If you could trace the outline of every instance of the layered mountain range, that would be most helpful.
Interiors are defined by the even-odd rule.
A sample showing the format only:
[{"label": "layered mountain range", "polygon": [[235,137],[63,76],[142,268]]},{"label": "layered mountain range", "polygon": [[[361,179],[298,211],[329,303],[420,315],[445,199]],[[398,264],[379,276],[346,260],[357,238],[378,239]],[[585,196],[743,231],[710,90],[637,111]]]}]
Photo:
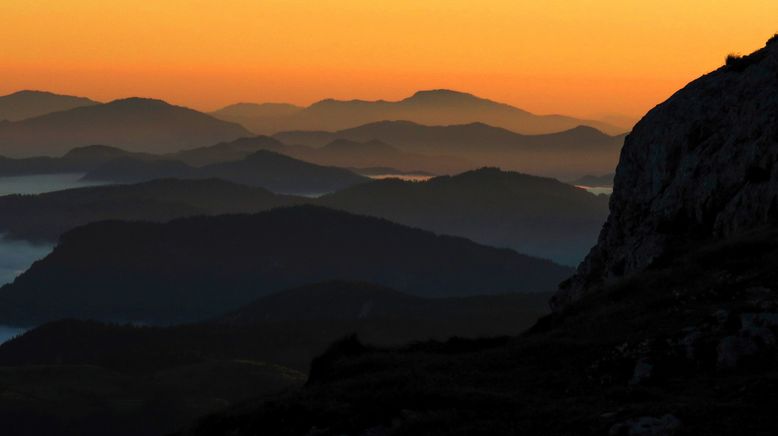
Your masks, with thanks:
[{"label": "layered mountain range", "polygon": [[[162,221],[188,216],[233,213],[254,213],[277,207],[308,203],[386,219],[437,233],[465,237],[481,244],[510,248],[524,254],[546,258],[567,265],[576,265],[594,244],[608,211],[608,197],[595,195],[556,180],[485,168],[452,176],[443,176],[420,182],[390,179],[365,182],[360,179],[358,184],[319,198],[311,198],[274,194],[263,188],[248,186],[217,179],[177,179],[154,180],[137,184],[79,188],[34,195],[0,197],[0,230],[9,238],[55,243],[61,234],[80,225],[107,219]],[[320,186],[326,180],[310,178],[305,171],[290,171],[268,185],[276,188],[281,180],[295,179],[296,184],[307,183],[309,188]],[[148,169],[157,168],[158,163],[143,166]],[[115,163],[102,168],[115,168]],[[118,169],[111,174],[118,176]]]},{"label": "layered mountain range", "polygon": [[282,104],[241,104],[229,106],[211,113],[215,117],[229,121],[241,123],[256,133],[271,134],[286,130],[340,130],[383,120],[405,120],[428,125],[462,124],[480,122],[528,134],[548,133],[565,130],[581,125],[586,125],[614,134],[626,132],[629,127],[618,127],[602,121],[584,120],[562,115],[537,115],[509,105],[478,97],[467,93],[444,89],[419,91],[407,98],[397,101],[378,101],[326,99],[305,107]]},{"label": "layered mountain range", "polygon": [[414,295],[432,297],[477,295],[524,291],[548,291],[571,273],[570,268],[508,250],[483,246],[461,238],[442,236],[381,220],[318,207],[306,206],[276,209],[255,215],[227,215],[185,218],[163,223],[103,221],[76,228],[63,235],[52,253],[35,264],[12,283],[0,288],[0,322],[7,325],[31,325],[63,318],[72,318],[160,323],[179,323],[212,317],[262,296],[285,288],[332,279],[364,281],[391,287]]},{"label": "layered mountain range", "polygon": [[362,142],[373,140],[379,140],[408,152],[447,155],[466,159],[480,166],[495,166],[521,172],[564,178],[578,177],[585,174],[612,172],[618,161],[624,135],[612,136],[590,127],[579,126],[555,133],[528,135],[481,123],[453,125],[423,125],[407,121],[382,121],[333,132],[317,131],[293,131],[277,133],[274,137],[285,143],[313,146],[321,146],[338,139]]}]

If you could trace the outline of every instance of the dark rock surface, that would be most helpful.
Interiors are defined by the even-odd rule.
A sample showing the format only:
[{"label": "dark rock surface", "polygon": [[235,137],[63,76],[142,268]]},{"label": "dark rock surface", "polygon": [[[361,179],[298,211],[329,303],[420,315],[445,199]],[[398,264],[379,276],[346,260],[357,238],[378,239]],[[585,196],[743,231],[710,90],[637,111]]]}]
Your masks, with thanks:
[{"label": "dark rock surface", "polygon": [[625,142],[615,179],[614,191],[610,201],[611,214],[600,236],[598,244],[580,266],[576,276],[562,285],[552,302],[554,309],[560,309],[597,285],[644,269],[696,240],[725,237],[764,225],[778,218],[778,171],[774,171],[778,157],[778,38],[772,38],[763,49],[741,58],[730,58],[725,66],[694,81],[648,113],[636,126]]}]

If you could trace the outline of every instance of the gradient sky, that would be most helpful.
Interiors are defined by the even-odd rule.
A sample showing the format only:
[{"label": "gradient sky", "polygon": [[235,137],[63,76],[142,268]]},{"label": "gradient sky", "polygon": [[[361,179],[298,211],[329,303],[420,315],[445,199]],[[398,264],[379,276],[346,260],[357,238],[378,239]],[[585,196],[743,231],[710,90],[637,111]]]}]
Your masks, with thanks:
[{"label": "gradient sky", "polygon": [[237,101],[285,101],[305,105],[322,98],[400,99],[418,89],[451,88],[506,102],[539,113],[563,113],[581,116],[612,114],[640,115],[695,77],[722,64],[728,52],[747,53],[762,46],[778,29],[778,0],[719,1],[715,0],[563,0],[330,0],[3,0],[0,10],[0,95],[23,89],[41,89],[107,100],[135,95],[160,98],[207,111]]}]

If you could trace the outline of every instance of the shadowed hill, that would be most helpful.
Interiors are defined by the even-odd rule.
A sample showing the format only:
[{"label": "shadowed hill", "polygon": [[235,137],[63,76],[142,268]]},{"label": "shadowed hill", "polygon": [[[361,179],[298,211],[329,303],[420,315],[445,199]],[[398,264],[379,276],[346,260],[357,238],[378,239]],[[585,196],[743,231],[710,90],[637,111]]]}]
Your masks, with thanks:
[{"label": "shadowed hill", "polygon": [[[189,179],[148,182],[138,185],[107,186],[60,191],[34,196],[0,196],[0,207],[7,212],[0,217],[0,230],[12,237],[33,240],[56,240],[61,233],[78,225],[105,219],[164,221],[171,218],[203,214],[232,213],[252,213],[273,207],[305,202],[381,218],[438,233],[464,237],[483,244],[514,249],[521,253],[547,258],[568,265],[577,263],[593,245],[607,214],[607,197],[594,195],[555,180],[486,168],[454,176],[438,177],[425,182],[409,182],[393,179],[365,182],[316,199],[307,199],[275,195],[263,190],[219,180]],[[197,170],[179,163],[160,161],[148,163],[132,160],[117,160],[105,166],[107,172],[121,181],[122,166],[140,166],[148,177],[172,175],[194,177]],[[183,168],[183,172],[152,172],[156,169],[165,170]],[[234,176],[236,172],[223,172],[222,177]]]},{"label": "shadowed hill", "polygon": [[168,180],[157,180],[135,185],[119,185],[82,188],[58,191],[36,195],[14,195],[0,197],[0,209],[4,211],[0,218],[0,232],[10,237],[35,241],[56,241],[62,233],[75,227],[97,221],[112,219],[154,221],[166,221],[187,216],[233,213],[254,213],[281,206],[287,206],[302,203],[303,199],[273,194],[261,188],[254,188],[214,179],[192,180]]},{"label": "shadowed hill", "polygon": [[356,141],[379,140],[410,152],[448,155],[463,158],[483,166],[494,166],[528,173],[548,175],[556,177],[576,177],[588,173],[605,173],[613,171],[617,163],[624,135],[611,136],[589,127],[579,127],[556,133],[537,135],[525,135],[480,123],[440,126],[427,126],[405,121],[384,121],[335,132],[314,132],[296,131],[280,133],[274,136],[284,143],[321,146],[337,139]]},{"label": "shadowed hill", "polygon": [[0,346],[0,366],[61,364],[96,365],[115,370],[139,372],[201,362],[213,358],[247,359],[287,365],[301,371],[307,371],[312,358],[325,350],[328,344],[347,334],[356,333],[377,343],[388,345],[453,336],[472,337],[518,333],[549,312],[543,299],[548,297],[548,293],[512,294],[432,299],[420,298],[368,283],[330,281],[282,291],[259,299],[235,312],[211,322],[168,327],[118,325],[76,320],[55,321],[36,328]]},{"label": "shadowed hill", "polygon": [[508,247],[523,253],[551,259],[565,264],[576,265],[595,243],[598,234],[608,214],[608,197],[594,195],[556,180],[503,171],[492,168],[484,168],[450,177],[439,177],[423,182],[410,182],[393,179],[377,181],[352,187],[319,199],[319,204],[356,213],[381,217],[396,222],[440,233],[466,237],[477,242],[500,247]]},{"label": "shadowed hill", "polygon": [[51,254],[35,264],[12,283],[0,289],[0,322],[10,325],[32,325],[46,321],[68,317],[122,321],[141,321],[159,323],[177,323],[212,317],[280,289],[331,279],[340,279],[372,282],[416,295],[442,297],[528,291],[547,291],[572,272],[569,268],[506,250],[482,246],[464,239],[442,236],[376,219],[315,207],[296,207],[275,210],[255,215],[229,215],[182,219],[163,224],[135,222],[101,222],[80,227],[65,234]]},{"label": "shadowed hill", "polygon": [[278,153],[283,153],[285,145],[279,141],[271,137],[265,136],[251,136],[237,139],[233,141],[223,142],[213,145],[205,146],[182,151],[166,156],[172,159],[181,161],[193,166],[203,166],[216,163],[235,161],[240,160],[258,151],[272,151]]},{"label": "shadowed hill", "polygon": [[289,154],[298,158],[321,164],[327,164],[352,168],[362,168],[389,167],[401,171],[426,172],[436,174],[449,174],[461,172],[474,168],[474,164],[465,159],[437,154],[424,154],[402,151],[392,145],[376,140],[361,142],[339,139],[331,142],[320,148],[312,148],[300,146],[287,146],[292,149]]},{"label": "shadowed hill", "polygon": [[357,434],[389,427],[399,434],[514,435],[518,427],[529,434],[562,435],[638,434],[629,429],[653,429],[658,434],[770,434],[777,423],[771,408],[778,383],[775,309],[778,305],[778,276],[774,267],[778,257],[778,233],[773,229],[712,245],[696,246],[667,264],[598,290],[561,312],[543,319],[530,332],[509,340],[457,340],[413,344],[400,348],[379,348],[352,340],[340,342],[314,361],[307,385],[299,391],[276,397],[271,403],[253,402],[199,422],[187,435],[225,434],[248,435],[263,432],[282,435],[301,435],[316,427],[325,435]]},{"label": "shadowed hill", "polygon": [[239,183],[255,186],[261,186],[275,192],[309,194],[320,194],[334,191],[369,180],[346,169],[317,165],[269,151],[258,151],[239,161],[211,164],[198,170],[207,176],[221,178]]},{"label": "shadowed hill", "polygon": [[115,159],[130,157],[136,159],[148,160],[157,159],[155,155],[128,152],[118,148],[98,145],[73,148],[61,157],[35,157],[14,159],[0,156],[0,177],[47,174],[68,173],[84,173]]},{"label": "shadowed hill", "polygon": [[93,144],[104,144],[123,148],[129,151],[161,153],[177,151],[183,149],[212,144],[249,135],[248,131],[239,125],[218,120],[210,116],[187,108],[170,105],[162,101],[139,98],[129,98],[108,103],[76,108],[0,125],[0,155],[11,156],[58,155],[72,148]]},{"label": "shadowed hill", "polygon": [[98,103],[87,98],[54,94],[49,92],[39,91],[24,90],[0,97],[0,120],[16,121],[80,107],[97,105]]},{"label": "shadowed hill", "polygon": [[613,185],[614,173],[602,175],[600,176],[590,175],[586,175],[568,183],[576,186],[597,187],[612,187]]},{"label": "shadowed hill", "polygon": [[[347,321],[368,324],[372,321],[384,322],[389,326],[389,320],[397,320],[395,329],[400,330],[408,327],[401,324],[411,322],[415,325],[429,325],[414,339],[445,338],[454,335],[473,337],[492,334],[507,334],[524,330],[519,325],[529,326],[528,322],[547,312],[539,293],[512,294],[430,299],[411,295],[388,288],[367,283],[331,281],[283,291],[263,297],[215,321],[221,324],[234,325],[253,325],[272,322]],[[375,336],[378,331],[368,334],[365,330],[355,329],[360,335],[369,337],[381,343],[400,343],[407,342],[388,336],[381,338]]]},{"label": "shadowed hill", "polygon": [[308,107],[299,109],[286,106],[240,106],[236,108],[228,107],[212,114],[228,121],[243,123],[257,133],[270,134],[285,130],[337,130],[354,127],[363,124],[387,120],[409,120],[420,124],[441,125],[481,122],[528,134],[555,132],[581,125],[587,125],[613,133],[622,133],[621,129],[600,121],[585,120],[559,115],[536,115],[509,105],[482,98],[466,93],[442,89],[420,91],[400,101],[375,101],[353,100],[347,101],[328,99],[317,102]]},{"label": "shadowed hill", "polygon": [[17,425],[4,428],[4,434],[102,435],[105,428],[112,428],[112,434],[152,436],[166,434],[190,424],[200,417],[249,399],[256,401],[282,390],[299,387],[305,380],[311,360],[326,350],[331,342],[353,333],[374,343],[388,345],[439,338],[514,334],[548,311],[546,303],[549,294],[515,294],[427,300],[366,283],[328,282],[280,292],[261,299],[239,311],[241,324],[210,323],[162,328],[104,324],[90,321],[65,320],[46,324],[0,346],[0,381],[8,395],[0,396],[0,419]]},{"label": "shadowed hill", "polygon": [[125,183],[132,183],[161,178],[178,178],[189,179],[218,178],[236,183],[264,188],[275,192],[305,194],[324,194],[369,180],[343,168],[319,166],[270,151],[260,150],[252,153],[240,160],[217,163],[195,168],[176,160],[160,160],[152,161],[127,158],[114,160],[100,166],[84,175],[84,180],[95,180]]},{"label": "shadowed hill", "polygon": [[300,145],[287,145],[273,138],[265,136],[257,136],[185,151],[167,156],[195,166],[199,166],[242,159],[255,152],[263,150],[275,152],[308,162],[320,165],[353,168],[389,167],[401,171],[422,171],[436,173],[451,173],[464,171],[473,168],[473,164],[464,159],[445,156],[434,156],[404,152],[392,146],[379,141],[358,142],[345,140],[335,140],[321,147],[315,147]]},{"label": "shadowed hill", "polygon": [[287,125],[289,118],[297,114],[304,109],[303,107],[282,103],[240,103],[231,105],[210,113],[210,114],[216,118],[241,124],[253,132],[261,134],[267,134],[277,132],[285,129]]}]

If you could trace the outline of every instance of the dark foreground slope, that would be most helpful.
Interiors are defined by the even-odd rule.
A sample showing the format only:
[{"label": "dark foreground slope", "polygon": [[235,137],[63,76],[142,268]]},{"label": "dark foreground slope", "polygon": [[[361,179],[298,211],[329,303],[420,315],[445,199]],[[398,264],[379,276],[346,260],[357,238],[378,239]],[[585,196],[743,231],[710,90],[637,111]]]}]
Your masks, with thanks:
[{"label": "dark foreground slope", "polygon": [[608,199],[604,196],[597,196],[555,180],[499,170],[494,168],[484,168],[450,177],[438,177],[425,182],[412,182],[397,180],[384,180],[355,186],[319,199],[319,204],[356,213],[381,217],[396,222],[440,233],[466,237],[477,242],[499,247],[508,247],[522,253],[551,259],[564,264],[577,265],[594,244],[608,213]]},{"label": "dark foreground slope", "polygon": [[302,203],[305,199],[274,194],[264,189],[240,185],[215,179],[189,180],[163,179],[132,185],[117,185],[71,189],[35,195],[12,195],[0,197],[0,233],[18,239],[53,242],[63,233],[78,226],[102,220],[155,221],[166,221],[187,216],[235,213],[255,213],[281,206],[288,206]]},{"label": "dark foreground slope", "polygon": [[176,323],[211,317],[283,288],[330,279],[358,280],[376,283],[421,296],[463,296],[525,291],[548,291],[571,273],[569,268],[507,250],[482,246],[461,238],[442,236],[376,219],[315,207],[293,207],[252,215],[231,215],[182,219],[163,224],[138,222],[99,222],[75,229],[65,234],[54,251],[0,291],[1,323],[13,325],[30,325],[67,317],[121,321]]},{"label": "dark foreground slope", "polygon": [[510,294],[432,299],[417,297],[372,284],[357,282],[330,281],[282,291],[260,298],[237,310],[202,323],[168,327],[159,327],[107,324],[90,321],[67,320],[48,323],[0,346],[0,365],[21,366],[55,364],[78,365],[92,364],[127,372],[137,372],[197,363],[210,359],[246,359],[272,362],[307,372],[312,358],[323,352],[330,343],[352,332],[376,344],[397,345],[413,341],[448,338],[454,336],[474,338],[485,336],[516,334],[549,312],[546,303],[549,293]]},{"label": "dark foreground slope", "polygon": [[0,419],[15,426],[4,425],[3,435],[14,436],[22,434],[103,435],[108,428],[111,434],[148,436],[165,434],[189,424],[199,416],[237,404],[250,397],[254,399],[303,384],[312,357],[323,352],[331,342],[352,332],[380,344],[393,344],[459,335],[468,337],[514,334],[525,328],[546,311],[548,294],[523,294],[427,300],[366,283],[328,282],[282,292],[260,299],[223,320],[205,324],[163,328],[109,325],[86,321],[60,321],[44,325],[0,347],[0,377],[5,395],[0,396]]},{"label": "dark foreground slope", "polygon": [[[352,340],[341,342],[315,361],[306,388],[263,404],[249,403],[201,422],[186,434],[285,435],[325,434],[458,435],[541,434],[545,435],[660,434],[696,435],[771,434],[778,423],[773,412],[778,386],[778,357],[775,338],[778,328],[778,230],[774,229],[695,249],[692,253],[591,294],[565,311],[545,318],[528,333],[505,342],[487,340],[434,342],[390,349],[365,346]],[[629,433],[641,423],[656,433]]]}]

